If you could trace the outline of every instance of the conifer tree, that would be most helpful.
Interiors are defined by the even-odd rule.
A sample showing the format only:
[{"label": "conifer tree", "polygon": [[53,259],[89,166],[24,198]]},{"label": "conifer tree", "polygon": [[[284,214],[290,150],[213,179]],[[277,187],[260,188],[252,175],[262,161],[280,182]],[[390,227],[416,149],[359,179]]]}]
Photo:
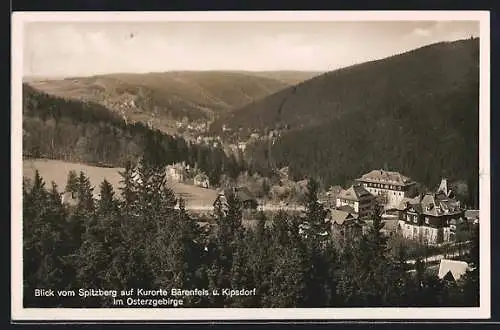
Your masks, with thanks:
[{"label": "conifer tree", "polygon": [[131,211],[132,207],[137,200],[137,174],[131,162],[129,160],[125,166],[124,171],[120,172],[119,173],[121,177],[119,191],[120,189],[122,200],[122,209],[126,212],[127,216]]},{"label": "conifer tree", "polygon": [[46,225],[45,227],[47,236],[41,239],[46,243],[47,249],[45,253],[49,264],[47,274],[49,284],[46,286],[61,289],[68,287],[72,284],[73,279],[66,274],[64,260],[68,253],[67,243],[68,239],[66,232],[66,213],[63,207],[61,199],[61,195],[56,184],[52,182],[50,191],[48,192],[47,211],[45,219]]},{"label": "conifer tree", "polygon": [[[244,231],[237,234],[233,247],[232,263],[230,273],[230,281],[231,287],[237,290],[242,289],[252,289],[254,286],[252,277],[252,273],[249,266],[249,252],[247,248],[249,246],[250,238]],[[251,297],[243,296],[235,296],[231,302],[231,307],[247,307],[251,306]]]},{"label": "conifer tree", "polygon": [[78,191],[79,182],[78,181],[78,176],[76,172],[77,171],[71,170],[68,174],[67,181],[65,189],[66,192],[75,193],[75,195]]},{"label": "conifer tree", "polygon": [[305,196],[305,204],[306,212],[305,217],[312,226],[316,232],[323,232],[325,229],[325,221],[326,211],[323,206],[319,203],[318,198],[318,193],[319,185],[317,181],[313,178],[309,178],[307,185]]},{"label": "conifer tree", "polygon": [[34,289],[39,287],[43,274],[39,274],[41,269],[40,264],[43,257],[43,243],[42,239],[44,232],[44,222],[45,210],[47,206],[47,193],[45,189],[45,183],[37,169],[31,187],[24,191],[23,206],[23,266],[25,289],[25,298],[24,303],[29,306],[36,301],[34,297]]}]

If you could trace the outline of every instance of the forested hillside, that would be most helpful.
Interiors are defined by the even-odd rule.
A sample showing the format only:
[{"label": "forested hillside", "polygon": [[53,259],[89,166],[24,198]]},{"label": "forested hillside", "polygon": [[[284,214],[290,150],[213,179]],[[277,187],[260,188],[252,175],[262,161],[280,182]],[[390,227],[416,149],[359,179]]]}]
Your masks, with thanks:
[{"label": "forested hillside", "polygon": [[252,162],[264,165],[274,162],[278,167],[288,165],[295,178],[311,175],[318,176],[330,184],[343,184],[350,178],[355,178],[372,169],[383,168],[397,170],[431,187],[437,184],[443,175],[453,180],[467,180],[470,194],[470,203],[477,204],[478,173],[479,81],[479,39],[446,43],[439,43],[385,59],[330,72],[280,92],[237,111],[213,125],[224,123],[232,127],[243,127],[243,134],[248,134],[245,129],[262,131],[280,126],[288,126],[270,149],[268,142],[249,149],[249,156]]},{"label": "forested hillside", "polygon": [[37,158],[43,157],[92,164],[97,164],[122,167],[129,161],[134,162],[143,155],[154,159],[157,163],[165,165],[181,161],[185,161],[192,166],[195,164],[208,174],[212,183],[217,183],[222,172],[236,177],[240,170],[237,160],[233,157],[226,155],[221,149],[187,143],[183,138],[168,135],[157,130],[153,130],[140,123],[126,124],[118,115],[95,103],[64,99],[48,95],[38,91],[27,85],[23,85],[23,152],[25,156]]},{"label": "forested hillside", "polygon": [[175,129],[175,121],[181,121],[184,117],[190,121],[204,121],[272,94],[312,75],[289,72],[282,75],[276,73],[260,74],[253,74],[249,72],[234,72],[214,71],[194,72],[174,72],[135,74],[112,74],[89,77],[79,77],[54,80],[30,81],[31,86],[52,95],[67,98],[96,102],[126,117],[131,121],[137,121],[145,123],[151,121],[154,126],[165,131]]},{"label": "forested hillside", "polygon": [[286,84],[291,86],[296,85],[302,82],[310,79],[323,73],[324,72],[304,71],[295,71],[291,70],[289,71],[235,71],[235,72],[258,77],[263,77],[280,81]]}]

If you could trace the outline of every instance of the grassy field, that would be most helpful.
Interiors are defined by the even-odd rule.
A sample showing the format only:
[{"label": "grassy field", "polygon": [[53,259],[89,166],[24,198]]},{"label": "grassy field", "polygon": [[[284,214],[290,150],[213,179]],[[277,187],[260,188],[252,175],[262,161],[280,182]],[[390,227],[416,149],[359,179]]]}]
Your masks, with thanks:
[{"label": "grassy field", "polygon": [[[90,179],[92,186],[95,187],[94,194],[97,198],[99,194],[99,185],[105,179],[111,183],[118,195],[121,177],[119,173],[124,168],[106,168],[93,166],[77,163],[72,163],[58,160],[38,159],[25,159],[23,162],[23,176],[32,179],[37,168],[48,187],[53,180],[58,186],[60,191],[64,190],[69,171],[73,170],[77,172],[83,171]],[[217,196],[217,191],[213,189],[206,189],[181,183],[171,183],[168,185],[173,189],[177,196],[182,197],[187,201],[187,206],[202,207],[207,206],[211,206]]]}]

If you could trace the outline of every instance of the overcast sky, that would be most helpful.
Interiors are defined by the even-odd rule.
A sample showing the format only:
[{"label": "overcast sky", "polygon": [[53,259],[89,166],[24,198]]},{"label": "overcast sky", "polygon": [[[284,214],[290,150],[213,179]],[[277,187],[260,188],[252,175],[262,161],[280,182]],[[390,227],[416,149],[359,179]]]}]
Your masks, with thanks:
[{"label": "overcast sky", "polygon": [[326,71],[384,57],[440,41],[450,41],[479,35],[479,22],[469,21],[428,21],[380,22],[212,22],[124,23],[120,22],[98,23],[56,23],[48,22],[26,23],[24,30],[24,51],[23,58],[24,76],[85,76],[103,73],[124,72],[157,72],[179,70],[252,70],[256,71],[277,70]]}]

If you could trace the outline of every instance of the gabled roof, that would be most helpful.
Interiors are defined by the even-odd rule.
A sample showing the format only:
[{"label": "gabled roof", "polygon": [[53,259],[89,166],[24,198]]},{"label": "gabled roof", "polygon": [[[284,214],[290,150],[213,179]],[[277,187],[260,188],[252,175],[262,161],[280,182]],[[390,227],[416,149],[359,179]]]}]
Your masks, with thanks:
[{"label": "gabled roof", "polygon": [[333,209],[330,213],[331,223],[334,224],[341,225],[346,221],[353,219],[352,220],[356,219],[356,218],[352,213],[342,210],[337,209]]},{"label": "gabled roof", "polygon": [[437,194],[429,194],[424,195],[421,202],[422,210],[423,215],[440,216],[446,214],[453,214],[460,213],[462,210],[458,201],[445,195],[441,193]]},{"label": "gabled roof", "polygon": [[439,269],[438,276],[440,279],[444,279],[447,274],[450,273],[453,277],[454,281],[459,279],[465,274],[468,269],[468,265],[467,262],[461,261],[456,260],[442,259],[440,263]]},{"label": "gabled roof", "polygon": [[418,196],[414,198],[404,198],[397,207],[400,211],[412,209],[416,212],[420,214],[432,216],[440,216],[448,214],[458,214],[462,212],[459,201],[453,198],[447,196],[443,193],[427,193],[427,194]]},{"label": "gabled roof", "polygon": [[361,198],[370,196],[373,197],[373,195],[360,185],[354,185],[347,189],[348,190],[343,190],[338,194],[338,198],[354,201],[360,201]]},{"label": "gabled roof", "polygon": [[412,179],[399,173],[399,172],[388,171],[382,170],[373,170],[370,172],[365,174],[360,178],[356,180],[364,182],[381,183],[385,183],[394,185],[398,185],[402,186],[414,183]]}]

